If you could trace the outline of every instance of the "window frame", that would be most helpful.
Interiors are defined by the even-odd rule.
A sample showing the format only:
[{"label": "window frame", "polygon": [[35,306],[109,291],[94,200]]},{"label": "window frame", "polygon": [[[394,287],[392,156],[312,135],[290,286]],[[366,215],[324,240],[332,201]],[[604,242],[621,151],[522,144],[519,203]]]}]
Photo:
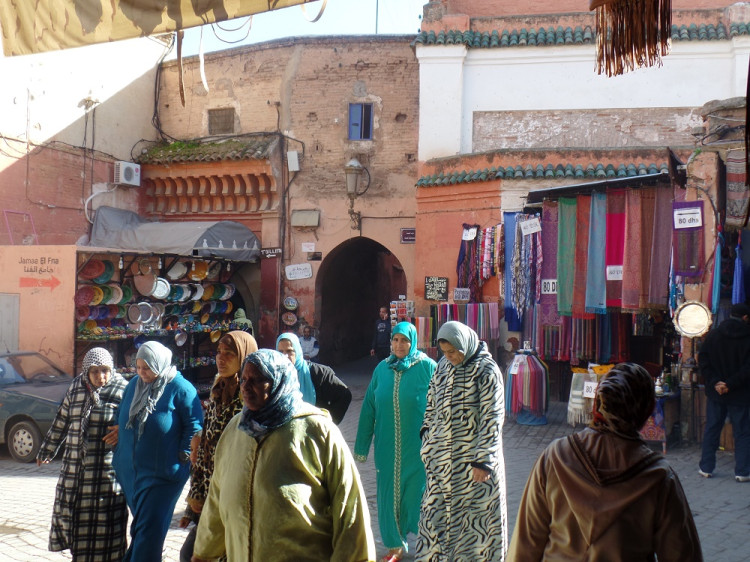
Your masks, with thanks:
[{"label": "window frame", "polygon": [[348,130],[348,139],[355,141],[369,141],[373,140],[373,115],[374,109],[372,103],[349,103]]}]

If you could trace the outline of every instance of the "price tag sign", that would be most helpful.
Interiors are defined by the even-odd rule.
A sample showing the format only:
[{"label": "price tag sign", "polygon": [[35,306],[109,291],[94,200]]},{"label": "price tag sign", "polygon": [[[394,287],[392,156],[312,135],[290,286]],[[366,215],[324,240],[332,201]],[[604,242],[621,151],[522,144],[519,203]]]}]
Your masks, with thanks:
[{"label": "price tag sign", "polygon": [[285,269],[286,276],[288,280],[294,280],[310,278],[312,277],[312,269],[311,264],[307,263],[302,264],[294,264],[286,266]]},{"label": "price tag sign", "polygon": [[585,398],[594,398],[596,394],[596,390],[598,386],[598,381],[584,381],[583,396]]},{"label": "price tag sign", "polygon": [[470,301],[470,288],[454,288],[454,301]]},{"label": "price tag sign", "polygon": [[557,294],[557,279],[541,279],[541,294],[545,294],[550,295]]},{"label": "price tag sign", "polygon": [[515,356],[512,363],[511,362],[510,370],[510,374],[514,374],[514,375],[518,373],[523,357],[519,355],[518,355],[516,356]]},{"label": "price tag sign", "polygon": [[302,252],[306,252],[308,253],[315,252],[315,243],[313,242],[303,242],[301,245]]},{"label": "price tag sign", "polygon": [[606,280],[611,281],[619,281],[623,280],[623,265],[612,265],[606,267]]},{"label": "price tag sign", "polygon": [[462,236],[462,240],[468,241],[469,240],[474,240],[477,234],[477,230],[476,226],[471,228],[467,228],[463,230]]},{"label": "price tag sign", "polygon": [[523,235],[529,235],[541,231],[541,226],[540,221],[538,217],[533,218],[520,223],[520,227]]},{"label": "price tag sign", "polygon": [[674,224],[675,229],[695,228],[702,227],[702,208],[697,207],[677,209],[673,210]]}]

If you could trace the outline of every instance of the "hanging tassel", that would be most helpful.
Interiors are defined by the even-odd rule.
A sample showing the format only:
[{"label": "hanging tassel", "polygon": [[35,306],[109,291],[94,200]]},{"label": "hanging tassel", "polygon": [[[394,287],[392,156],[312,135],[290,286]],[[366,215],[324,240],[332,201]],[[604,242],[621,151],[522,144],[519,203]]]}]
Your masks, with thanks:
[{"label": "hanging tassel", "polygon": [[661,66],[662,62],[661,57],[668,54],[671,35],[671,0],[590,0],[590,9],[595,11],[597,47],[596,70],[598,74],[604,73],[608,76],[616,76],[639,67]]}]

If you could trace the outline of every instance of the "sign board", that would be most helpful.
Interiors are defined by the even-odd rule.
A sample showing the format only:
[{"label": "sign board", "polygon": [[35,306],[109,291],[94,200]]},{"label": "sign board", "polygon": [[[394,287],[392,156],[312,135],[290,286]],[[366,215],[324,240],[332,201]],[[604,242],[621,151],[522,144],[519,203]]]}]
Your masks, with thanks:
[{"label": "sign board", "polygon": [[275,248],[262,248],[260,251],[263,258],[273,258],[281,256],[282,250],[279,246]]},{"label": "sign board", "polygon": [[400,228],[400,242],[403,244],[411,244],[415,243],[416,237],[416,228]]},{"label": "sign board", "polygon": [[454,288],[454,301],[470,301],[470,288]]},{"label": "sign board", "polygon": [[301,264],[294,264],[286,266],[285,269],[286,278],[289,280],[294,280],[310,278],[312,277],[312,269],[311,264],[307,263]]},{"label": "sign board", "polygon": [[541,226],[540,221],[538,217],[534,217],[525,221],[520,222],[520,227],[523,235],[529,235],[541,231]]},{"label": "sign board", "polygon": [[521,355],[516,355],[513,360],[509,368],[510,374],[517,375],[521,364],[523,360],[523,356]]},{"label": "sign board", "polygon": [[448,278],[444,277],[428,276],[425,279],[425,300],[448,301]]},{"label": "sign board", "polygon": [[557,293],[557,279],[541,279],[541,294],[553,295]]},{"label": "sign board", "polygon": [[301,248],[302,252],[306,252],[308,253],[317,251],[315,249],[315,243],[313,242],[304,242],[301,244]]},{"label": "sign board", "polygon": [[676,229],[695,228],[702,227],[702,208],[698,207],[691,207],[689,208],[673,209],[674,227]]},{"label": "sign board", "polygon": [[606,267],[606,281],[619,281],[623,280],[623,265],[612,265]]},{"label": "sign board", "polygon": [[463,229],[462,238],[462,240],[466,241],[475,239],[477,234],[477,227],[470,227],[472,228],[467,228]]},{"label": "sign board", "polygon": [[584,381],[583,396],[585,398],[594,398],[596,394],[596,390],[598,386],[598,381]]}]

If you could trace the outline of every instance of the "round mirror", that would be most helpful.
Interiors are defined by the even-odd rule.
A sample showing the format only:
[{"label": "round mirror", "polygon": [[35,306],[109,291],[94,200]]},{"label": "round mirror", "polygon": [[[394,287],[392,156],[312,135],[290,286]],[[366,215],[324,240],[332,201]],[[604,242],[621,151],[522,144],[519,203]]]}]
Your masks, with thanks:
[{"label": "round mirror", "polygon": [[699,337],[705,334],[709,329],[712,323],[711,312],[705,304],[697,301],[687,301],[678,307],[675,313],[674,320],[674,324],[677,331],[683,336],[691,338]]}]

